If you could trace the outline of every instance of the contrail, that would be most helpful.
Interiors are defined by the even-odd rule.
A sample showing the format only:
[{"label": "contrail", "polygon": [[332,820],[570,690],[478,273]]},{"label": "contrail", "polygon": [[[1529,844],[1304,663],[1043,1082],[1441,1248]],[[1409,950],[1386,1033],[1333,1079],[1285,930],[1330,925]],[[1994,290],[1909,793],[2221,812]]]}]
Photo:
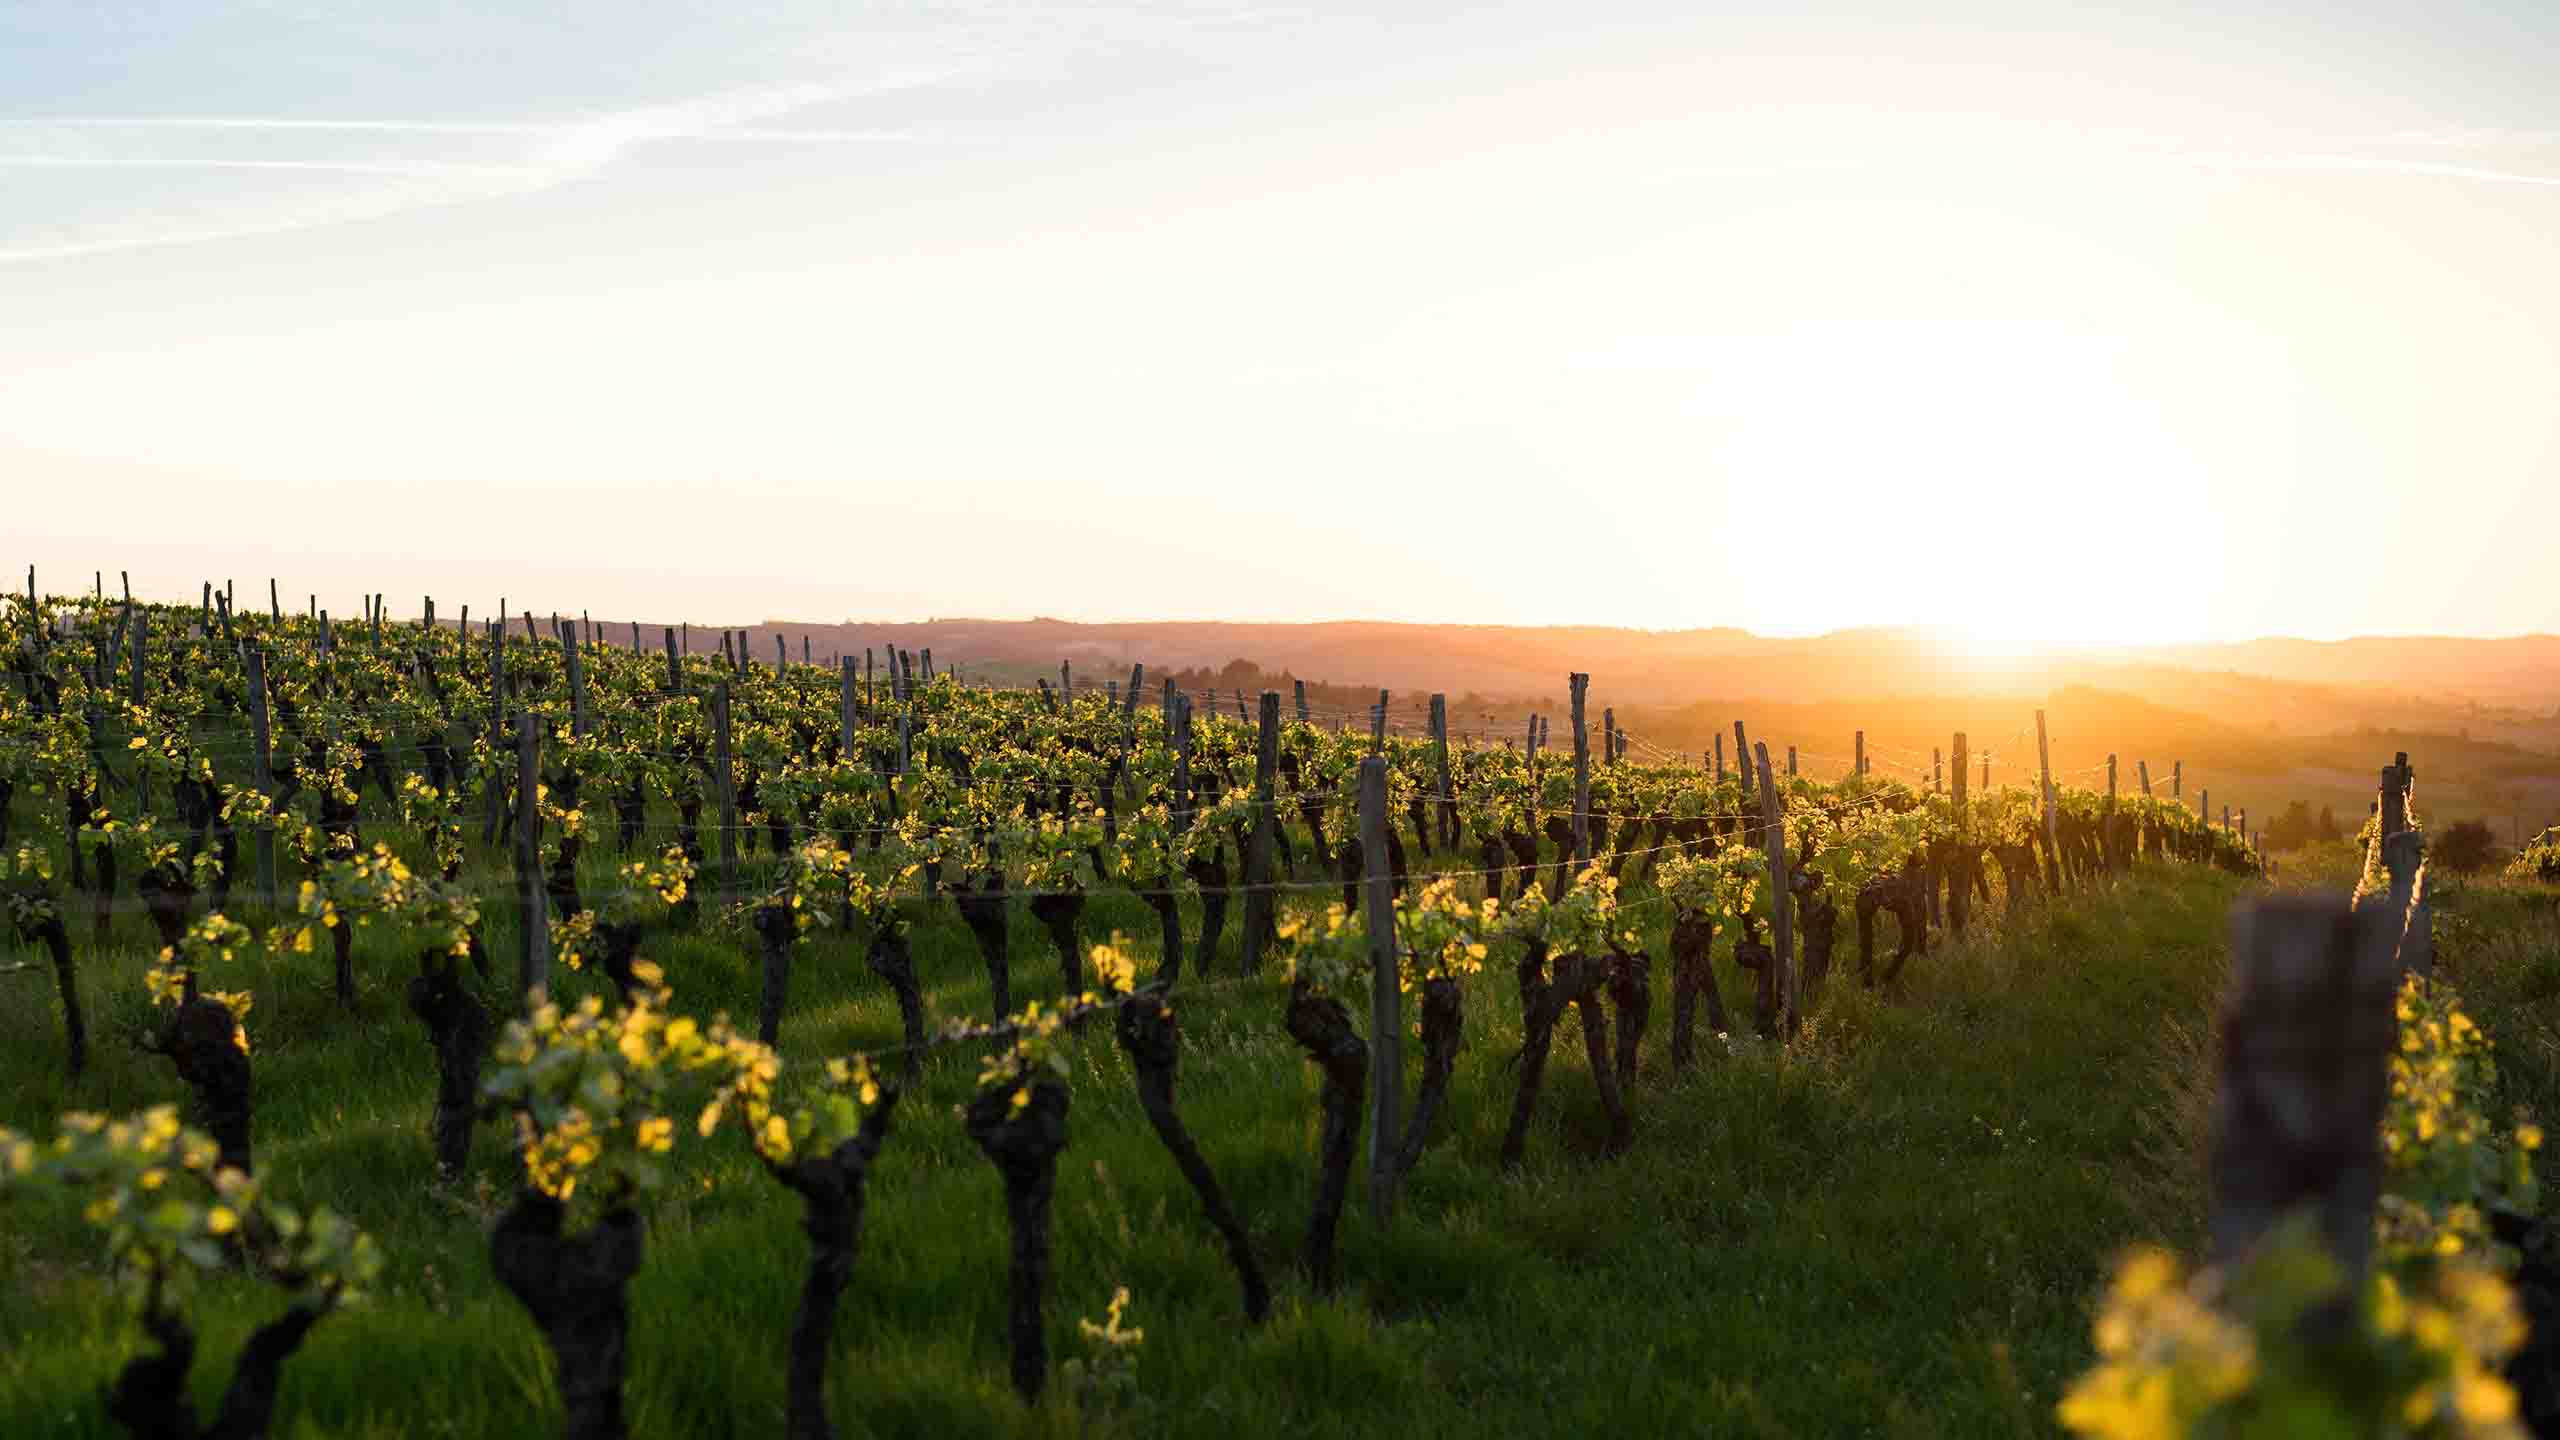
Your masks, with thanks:
[{"label": "contrail", "polygon": [[2541,187],[2560,187],[2560,175],[2543,175],[2466,165],[2341,154],[2298,153],[2274,155],[2229,155],[2187,154],[2176,157],[2186,163],[2209,168],[2293,170],[2326,170],[2405,174]]},{"label": "contrail", "polygon": [[183,168],[245,170],[309,171],[411,177],[530,177],[540,173],[528,167],[463,165],[432,162],[384,162],[158,157],[120,157],[0,153],[0,166],[39,168]]},{"label": "contrail", "polygon": [[[428,135],[539,137],[562,134],[594,121],[511,122],[430,121],[387,119],[228,116],[55,116],[0,120],[0,129],[116,129],[405,134]],[[942,138],[927,132],[892,128],[811,130],[728,126],[691,133],[665,135],[654,138],[677,140],[822,143],[926,143]]]},{"label": "contrail", "polygon": [[378,176],[392,183],[308,200],[250,217],[174,226],[145,223],[86,233],[54,243],[0,250],[0,264],[268,235],[380,218],[425,208],[538,193],[599,175],[636,145],[656,141],[722,138],[888,140],[905,138],[896,132],[759,130],[758,123],[816,105],[867,93],[928,85],[962,72],[960,67],[910,71],[869,85],[796,85],[712,95],[549,123],[215,116],[101,116],[13,122],[4,127],[201,129],[239,131],[370,131],[390,133],[509,135],[530,141],[514,165],[450,166],[429,163],[223,160],[192,162],[148,155],[129,161],[81,155],[32,155],[0,158],[0,163],[34,166],[201,164],[210,168],[328,170]]}]

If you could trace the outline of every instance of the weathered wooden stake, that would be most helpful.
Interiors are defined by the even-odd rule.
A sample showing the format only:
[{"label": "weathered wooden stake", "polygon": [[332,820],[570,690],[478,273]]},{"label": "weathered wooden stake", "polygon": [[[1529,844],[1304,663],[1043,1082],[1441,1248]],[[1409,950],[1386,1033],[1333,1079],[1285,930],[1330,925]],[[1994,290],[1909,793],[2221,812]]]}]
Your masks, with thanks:
[{"label": "weathered wooden stake", "polygon": [[2055,791],[2051,776],[2045,712],[2038,708],[2036,717],[2043,825],[2047,846],[2046,862],[2048,887],[2052,894],[2059,896],[2062,889]]},{"label": "weathered wooden stake", "polygon": [[[253,780],[260,792],[272,798],[274,791],[269,702],[262,648],[251,647],[246,654],[254,744]],[[261,901],[266,911],[272,915],[278,902],[274,826],[262,824],[256,836],[256,866]]]},{"label": "weathered wooden stake", "polygon": [[1438,824],[1442,849],[1455,847],[1457,837],[1457,816],[1448,740],[1447,705],[1445,693],[1434,693],[1430,698],[1430,726],[1433,744],[1438,792]]},{"label": "weathered wooden stake", "polygon": [[732,747],[732,724],[729,681],[717,682],[713,698],[718,797],[720,808],[720,879],[724,893],[734,887],[737,874],[736,792]]},{"label": "weathered wooden stake", "polygon": [[539,762],[539,728],[536,716],[529,709],[518,717],[515,856],[522,917],[519,986],[529,1012],[535,1005],[534,995],[546,987],[549,961],[545,887],[540,863]]},{"label": "weathered wooden stake", "polygon": [[578,632],[574,626],[564,631],[563,640],[564,658],[571,692],[573,735],[583,740],[588,730],[588,707]]},{"label": "weathered wooden stake", "polygon": [[1572,817],[1573,871],[1576,876],[1591,857],[1590,814],[1590,757],[1586,719],[1586,709],[1589,674],[1573,671],[1569,676],[1570,720],[1574,751],[1575,782],[1574,811]]},{"label": "weathered wooden stake", "polygon": [[[500,620],[490,624],[490,686],[491,708],[489,735],[493,762],[506,740],[504,656],[506,643],[504,619],[504,600]],[[484,844],[494,846],[503,820],[503,792],[493,773],[487,787]]]},{"label": "weathered wooden stake", "polygon": [[852,764],[855,756],[856,688],[854,663],[849,655],[839,659],[839,763]]},{"label": "weathered wooden stake", "polygon": [[2388,1089],[2387,1058],[2396,1039],[2395,994],[2399,977],[2390,918],[2371,907],[2360,911],[2340,895],[2285,895],[2260,900],[2236,910],[2231,927],[2231,963],[2222,1016],[2222,1059],[2211,1156],[2210,1254],[2218,1264],[2244,1257],[2285,1215],[2309,1209],[2329,1250],[2354,1275],[2361,1274],[2370,1252],[2381,1177],[2380,1124]]},{"label": "weathered wooden stake", "polygon": [[[1364,902],[1372,970],[1372,1011],[1369,1032],[1371,1119],[1369,1130],[1369,1206],[1373,1224],[1384,1225],[1392,1218],[1396,1202],[1401,1086],[1401,980],[1395,936],[1395,911],[1388,842],[1387,761],[1374,754],[1363,761],[1359,773],[1359,810],[1365,873]],[[1270,702],[1276,711],[1276,693]]]},{"label": "weathered wooden stake", "polygon": [[[1263,691],[1260,698],[1252,820],[1245,857],[1244,898],[1240,969],[1243,974],[1256,974],[1268,950],[1277,942],[1273,859],[1276,846],[1276,784],[1280,739],[1279,696],[1277,691]],[[1208,958],[1203,956],[1204,974]]]},{"label": "weathered wooden stake", "polygon": [[1769,896],[1774,962],[1778,968],[1782,1036],[1792,1037],[1800,1023],[1797,968],[1793,944],[1790,890],[1788,884],[1789,853],[1786,845],[1783,817],[1766,744],[1756,746],[1752,753],[1756,765],[1770,885]]}]

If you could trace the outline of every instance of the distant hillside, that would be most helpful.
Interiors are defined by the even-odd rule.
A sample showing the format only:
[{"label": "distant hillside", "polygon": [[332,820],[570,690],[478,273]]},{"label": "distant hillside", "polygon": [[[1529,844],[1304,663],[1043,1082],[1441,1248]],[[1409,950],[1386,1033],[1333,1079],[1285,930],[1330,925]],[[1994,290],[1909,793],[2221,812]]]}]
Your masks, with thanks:
[{"label": "distant hillside", "polygon": [[[1231,713],[1241,697],[1305,680],[1320,723],[1362,726],[1380,688],[1390,691],[1390,725],[1418,734],[1429,693],[1448,695],[1453,732],[1481,743],[1517,743],[1532,713],[1548,715],[1556,745],[1566,746],[1565,675],[1590,672],[1593,731],[1607,708],[1644,748],[1702,754],[1739,719],[1780,756],[1793,743],[1806,770],[1841,771],[1862,728],[1878,770],[1921,779],[1957,729],[1993,756],[1995,784],[2027,782],[2034,766],[2033,712],[2046,708],[2057,773],[2099,783],[2110,752],[2128,792],[2144,759],[2164,793],[2172,762],[2185,761],[2189,800],[2204,792],[2262,819],[2296,799],[2360,817],[2380,766],[2405,749],[2417,764],[2423,813],[2495,818],[2502,833],[2560,818],[2560,637],[2481,641],[2377,638],[2328,643],[2283,639],[1992,662],[1968,656],[1936,630],[1874,627],[1803,638],[1762,637],[1731,628],[1659,632],[1595,627],[1442,626],[1363,622],[1287,625],[1195,621],[1087,625],[1055,620],[942,619],[903,625],[763,623],[747,627],[753,656],[769,662],[777,635],[796,660],[805,642],[813,658],[924,649],[974,682],[1027,686],[1068,666],[1077,686],[1121,683],[1143,661],[1151,696],[1167,677]],[[693,649],[716,650],[717,628],[695,628]]]},{"label": "distant hillside", "polygon": [[2269,638],[2229,644],[2154,648],[2139,652],[2160,663],[2194,669],[2234,671],[2313,684],[2457,695],[2486,702],[2517,704],[2547,712],[2560,708],[2560,636],[2535,635],[2496,639],[2441,637],[2361,637],[2332,642]]}]

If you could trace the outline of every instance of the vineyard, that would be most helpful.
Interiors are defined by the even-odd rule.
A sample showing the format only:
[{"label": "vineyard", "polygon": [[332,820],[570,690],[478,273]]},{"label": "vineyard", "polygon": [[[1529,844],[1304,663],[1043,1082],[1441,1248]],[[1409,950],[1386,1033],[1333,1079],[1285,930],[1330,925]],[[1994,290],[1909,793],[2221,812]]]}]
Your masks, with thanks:
[{"label": "vineyard", "polygon": [[[1848,1123],[1822,1077],[1862,1072],[1860,1106],[1965,1094],[1964,1051],[2001,1055],[2000,1091],[2068,1136],[2080,1093],[2107,1085],[2106,1014],[2202,1001],[2210,969],[2070,973],[2094,934],[2198,952],[2256,858],[2241,829],[2115,781],[1970,790],[1962,735],[1942,788],[1846,769],[1817,780],[1735,727],[1735,764],[1637,755],[1573,676],[1567,743],[1487,744],[1264,696],[1228,711],[1144,680],[973,689],[919,655],[829,666],[606,642],[582,622],[433,625],[195,607],[38,596],[10,611],[11,686],[0,698],[0,846],[15,937],[4,1093],[13,1290],[0,1398],[45,1433],[258,1434],[318,1415],[329,1433],[826,1434],[1107,1424],[1210,1432],[1254,1387],[1390,1398],[1430,1344],[1388,1334],[1510,1284],[1589,1318],[1526,1344],[1692,1354],[1629,1318],[1654,1284],[1588,1186],[1676,1197],[1858,1293],[1886,1234],[1812,1241],[1838,1185],[1907,1202],[1949,1163]],[[1841,1407],[1964,1371],[2002,1417],[2075,1363],[2060,1342],[2036,1355],[1976,1348],[1829,1382]],[[1957,1024],[1917,993],[1938,982],[1968,1006],[2004,990],[2084,1026],[2094,1053],[2062,1060]],[[1788,1214],[1721,1211],[1702,1165],[1771,1170]],[[1771,1333],[1732,1332],[1714,1369],[1786,1369],[1788,1303],[1766,1297]],[[1141,1378],[1166,1364],[1236,1383],[1167,1410]],[[2015,1258],[2041,1315],[2076,1324],[2084,1291]],[[2103,1258],[2075,1229],[2017,1241],[2081,1275]],[[1674,1388],[1717,1414],[1815,1402],[1701,1391],[1704,1369]],[[1637,1389],[1569,1412],[1640,1424],[1660,1393]],[[1443,1384],[1508,1397],[1550,1381],[1458,1369]],[[1973,1115],[1987,1164],[2037,1138]],[[2020,1173],[1963,1182],[2033,1210]],[[1931,1295],[1975,1295],[1981,1278],[1938,1275]]]}]

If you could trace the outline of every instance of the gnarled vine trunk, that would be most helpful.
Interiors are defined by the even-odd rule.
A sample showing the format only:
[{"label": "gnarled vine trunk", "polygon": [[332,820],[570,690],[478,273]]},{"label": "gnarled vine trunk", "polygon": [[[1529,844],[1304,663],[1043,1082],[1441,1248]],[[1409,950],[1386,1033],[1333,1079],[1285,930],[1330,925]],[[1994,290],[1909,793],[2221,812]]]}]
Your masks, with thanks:
[{"label": "gnarled vine trunk", "polygon": [[489,1038],[489,1016],[475,993],[462,983],[455,956],[431,949],[421,956],[419,975],[407,982],[407,1005],[426,1030],[437,1059],[438,1077],[433,1123],[433,1139],[437,1171],[442,1179],[456,1179],[466,1170],[476,1115],[480,1073]]},{"label": "gnarled vine trunk", "polygon": [[810,1245],[809,1264],[788,1340],[786,1440],[834,1440],[836,1433],[825,1412],[825,1376],[832,1345],[837,1307],[858,1258],[869,1169],[883,1145],[899,1095],[895,1089],[883,1089],[878,1105],[865,1114],[855,1134],[824,1154],[809,1154],[782,1165],[767,1163],[771,1174],[803,1200],[802,1227]]},{"label": "gnarled vine trunk", "polygon": [[1048,1359],[1042,1315],[1051,1276],[1051,1209],[1057,1158],[1067,1141],[1068,1091],[1054,1079],[1045,1076],[1020,1082],[1029,1087],[1028,1101],[1016,1106],[1013,1086],[995,1086],[981,1091],[966,1108],[967,1131],[1003,1178],[1011,1243],[1008,1282],[1007,1328],[1013,1385],[1025,1401],[1035,1399],[1044,1386]]},{"label": "gnarled vine trunk", "polygon": [[1242,1286],[1242,1302],[1248,1321],[1259,1325],[1267,1316],[1270,1300],[1267,1280],[1246,1231],[1176,1110],[1175,1098],[1180,1036],[1178,1021],[1157,986],[1133,994],[1117,1008],[1116,1039],[1132,1062],[1138,1096],[1153,1128],[1198,1196],[1211,1223],[1224,1242]]},{"label": "gnarled vine trunk", "polygon": [[1287,1031],[1318,1067],[1323,1077],[1320,1103],[1322,1111],[1318,1180],[1302,1260],[1316,1290],[1329,1293],[1336,1281],[1336,1237],[1360,1127],[1362,1102],[1366,1089],[1368,1046],[1352,1027],[1348,1011],[1337,999],[1314,992],[1301,982],[1291,986],[1286,1019]]},{"label": "gnarled vine trunk", "polygon": [[627,1207],[608,1211],[586,1234],[564,1234],[565,1208],[560,1201],[531,1189],[522,1189],[490,1234],[492,1270],[501,1285],[530,1312],[551,1354],[565,1413],[565,1440],[620,1440],[625,1431],[622,1401],[629,1324],[627,1288],[643,1260],[644,1232],[640,1216]]}]

